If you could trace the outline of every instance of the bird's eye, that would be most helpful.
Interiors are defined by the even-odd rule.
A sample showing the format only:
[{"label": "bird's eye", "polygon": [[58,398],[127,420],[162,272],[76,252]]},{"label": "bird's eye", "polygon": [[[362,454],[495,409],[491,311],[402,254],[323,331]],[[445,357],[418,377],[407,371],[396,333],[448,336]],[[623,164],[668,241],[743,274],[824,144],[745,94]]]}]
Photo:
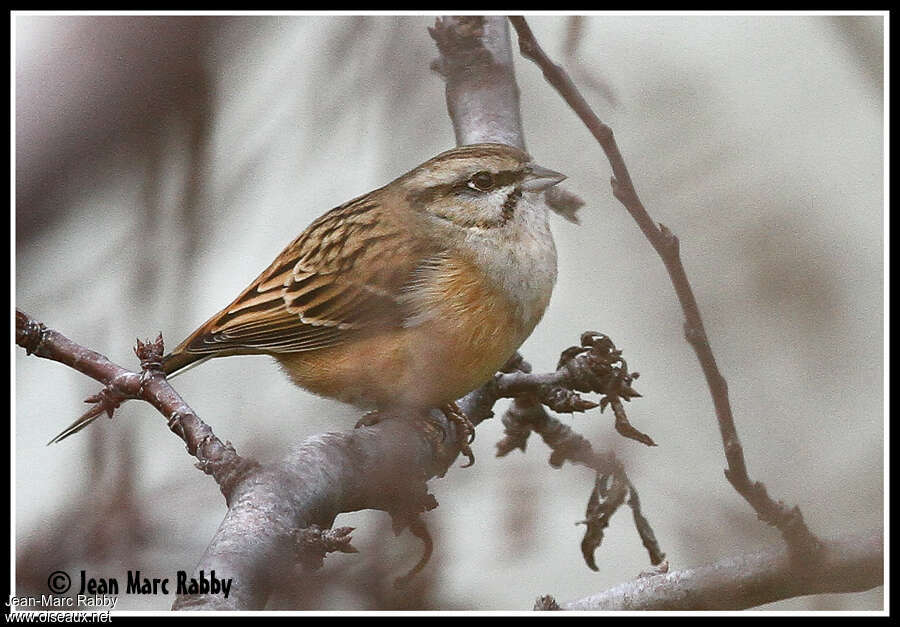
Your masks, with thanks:
[{"label": "bird's eye", "polygon": [[480,171],[472,176],[469,181],[468,186],[480,191],[486,191],[492,188],[494,184],[494,177],[490,172],[484,171]]}]

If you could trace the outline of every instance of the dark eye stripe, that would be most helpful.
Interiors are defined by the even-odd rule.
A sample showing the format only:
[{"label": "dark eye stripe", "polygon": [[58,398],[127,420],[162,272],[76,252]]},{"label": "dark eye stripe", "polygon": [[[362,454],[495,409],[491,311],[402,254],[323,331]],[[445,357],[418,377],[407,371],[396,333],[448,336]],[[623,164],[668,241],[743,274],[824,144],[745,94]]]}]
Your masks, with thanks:
[{"label": "dark eye stripe", "polygon": [[494,183],[492,187],[484,192],[478,191],[469,186],[470,177],[458,182],[435,185],[422,190],[409,192],[406,199],[414,205],[431,203],[437,198],[459,192],[473,194],[486,193],[509,185],[518,183],[524,180],[525,170],[508,170],[494,174]]},{"label": "dark eye stripe", "polygon": [[496,188],[514,184],[522,181],[524,177],[524,170],[516,170],[514,171],[506,171],[500,172],[494,175],[494,181],[493,188]]}]

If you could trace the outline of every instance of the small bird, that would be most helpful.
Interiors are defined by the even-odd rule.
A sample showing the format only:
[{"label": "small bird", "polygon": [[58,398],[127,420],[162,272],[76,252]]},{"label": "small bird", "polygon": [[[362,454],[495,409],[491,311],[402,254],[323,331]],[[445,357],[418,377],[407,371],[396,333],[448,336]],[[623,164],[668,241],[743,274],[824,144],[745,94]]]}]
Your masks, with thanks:
[{"label": "small bird", "polygon": [[[271,354],[299,387],[367,409],[442,409],[447,418],[460,426],[460,450],[473,461],[468,442],[475,430],[454,401],[488,380],[514,353],[540,321],[549,302],[557,274],[556,252],[542,192],[565,179],[564,175],[536,165],[526,153],[509,145],[484,143],[458,147],[441,153],[390,183],[326,212],[302,232],[235,300],[204,323],[162,360],[167,376],[213,357],[247,354]],[[53,441],[57,441],[83,428],[92,418],[74,423]]]}]

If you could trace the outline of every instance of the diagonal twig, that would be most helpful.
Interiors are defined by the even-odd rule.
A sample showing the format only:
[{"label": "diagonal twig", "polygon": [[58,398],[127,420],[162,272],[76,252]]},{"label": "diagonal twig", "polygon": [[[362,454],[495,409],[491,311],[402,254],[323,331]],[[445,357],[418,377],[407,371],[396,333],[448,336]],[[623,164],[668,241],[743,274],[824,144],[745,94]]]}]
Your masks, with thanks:
[{"label": "diagonal twig", "polygon": [[654,223],[639,198],[611,129],[599,119],[562,67],[555,63],[544,53],[523,16],[509,16],[510,21],[517,32],[521,54],[540,67],[546,80],[554,87],[588,128],[603,150],[612,168],[611,186],[614,195],[631,215],[661,258],[668,272],[685,317],[684,334],[698,358],[712,396],[728,466],[724,473],[729,482],[754,509],[761,520],[778,528],[790,547],[802,553],[814,552],[822,545],[807,527],[798,508],[791,508],[769,497],[763,484],[750,479],[731,409],[726,382],[718,368],[702,320],[699,308],[680,258],[678,238],[664,225]]}]

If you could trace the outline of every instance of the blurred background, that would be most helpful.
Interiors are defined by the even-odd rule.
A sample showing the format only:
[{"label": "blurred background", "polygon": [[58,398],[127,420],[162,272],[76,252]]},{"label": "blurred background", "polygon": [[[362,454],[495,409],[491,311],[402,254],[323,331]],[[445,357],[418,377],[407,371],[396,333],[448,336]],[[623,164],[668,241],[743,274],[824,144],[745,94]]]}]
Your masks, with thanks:
[{"label": "blurred background", "polygon": [[[170,348],[234,297],[316,216],[380,185],[454,144],[441,78],[428,69],[437,52],[426,30],[434,16],[15,16],[15,306],[126,367],[136,367],[133,342],[162,332]],[[566,66],[600,117],[612,126],[647,210],[676,233],[720,368],[726,378],[751,477],[764,482],[774,497],[799,506],[814,533],[827,537],[880,526],[884,516],[884,353],[883,16],[610,16],[532,16],[529,22],[547,53]],[[699,366],[682,333],[682,316],[663,264],[609,190],[609,166],[598,145],[532,64],[516,58],[527,146],[538,162],[569,175],[564,187],[586,199],[579,226],[554,217],[560,278],[550,308],[521,351],[539,372],[549,370],[584,329],[605,332],[622,348],[644,397],[628,405],[630,421],[660,444],[652,449],[616,435],[608,412],[560,417],[602,450],[613,450],[623,460],[672,569],[687,568],[780,542],[780,533],[761,524],[723,477],[724,456],[712,405]],[[417,562],[422,544],[407,532],[394,537],[387,514],[371,511],[340,515],[335,524],[354,526],[359,555],[330,555],[317,573],[285,574],[285,588],[270,601],[271,609],[529,609],[539,594],[574,600],[632,578],[650,565],[627,510],[614,516],[591,572],[580,557],[581,521],[594,478],[588,468],[548,466],[548,447],[532,436],[527,452],[493,457],[502,429],[499,418],[481,424],[474,447],[478,463],[429,484],[441,506],[424,516],[435,538],[434,557],[408,590],[394,590],[391,583]],[[222,497],[150,406],[133,402],[76,436],[49,448],[44,444],[79,415],[99,385],[66,367],[15,352],[15,538],[17,594],[43,594],[51,570],[120,578],[131,568],[156,578],[194,567],[226,511]],[[295,388],[266,356],[214,360],[179,377],[175,386],[198,413],[243,454],[273,461],[312,433],[350,429],[361,412]],[[790,599],[764,609],[855,610],[883,608],[883,589],[863,593]],[[169,609],[174,597],[120,595],[117,609]]]}]

